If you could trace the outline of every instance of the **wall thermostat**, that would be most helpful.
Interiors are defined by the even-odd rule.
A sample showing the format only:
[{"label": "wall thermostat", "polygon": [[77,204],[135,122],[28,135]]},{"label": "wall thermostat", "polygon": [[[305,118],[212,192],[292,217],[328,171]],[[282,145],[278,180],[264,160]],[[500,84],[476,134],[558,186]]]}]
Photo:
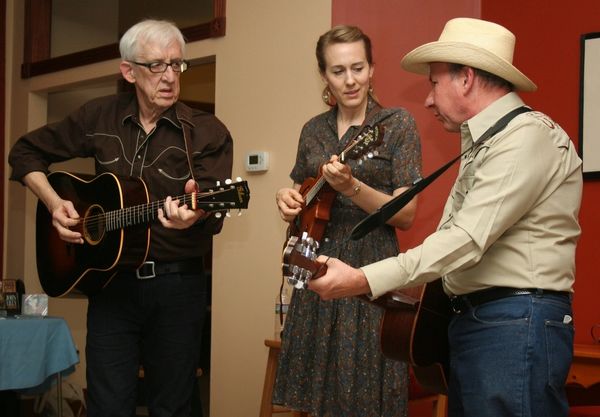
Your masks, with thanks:
[{"label": "wall thermostat", "polygon": [[269,156],[268,152],[264,151],[253,151],[247,153],[245,161],[245,167],[247,172],[258,172],[267,171],[269,167]]}]

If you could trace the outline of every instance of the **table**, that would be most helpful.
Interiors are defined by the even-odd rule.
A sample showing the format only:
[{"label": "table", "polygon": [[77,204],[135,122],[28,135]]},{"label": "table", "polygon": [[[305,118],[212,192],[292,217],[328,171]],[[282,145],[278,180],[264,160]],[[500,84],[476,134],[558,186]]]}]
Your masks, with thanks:
[{"label": "table", "polygon": [[57,384],[58,408],[60,416],[62,408],[61,376],[73,372],[75,365],[80,361],[68,326],[63,318],[52,317],[16,316],[4,318],[0,316],[0,390],[25,390],[29,393],[42,393],[48,389],[56,377]]}]

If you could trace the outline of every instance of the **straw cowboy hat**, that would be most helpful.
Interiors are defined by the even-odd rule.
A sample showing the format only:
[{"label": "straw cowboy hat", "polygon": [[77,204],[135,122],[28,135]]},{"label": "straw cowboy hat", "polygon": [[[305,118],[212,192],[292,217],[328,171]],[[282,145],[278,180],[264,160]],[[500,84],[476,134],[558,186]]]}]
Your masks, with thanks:
[{"label": "straw cowboy hat", "polygon": [[516,68],[512,64],[515,41],[515,37],[509,30],[495,23],[471,18],[456,18],[447,22],[438,40],[418,47],[405,55],[401,62],[402,67],[407,71],[427,75],[429,74],[429,63],[436,62],[457,63],[480,69],[493,74],[513,84],[516,90],[525,91],[534,91],[538,88],[532,81]]}]

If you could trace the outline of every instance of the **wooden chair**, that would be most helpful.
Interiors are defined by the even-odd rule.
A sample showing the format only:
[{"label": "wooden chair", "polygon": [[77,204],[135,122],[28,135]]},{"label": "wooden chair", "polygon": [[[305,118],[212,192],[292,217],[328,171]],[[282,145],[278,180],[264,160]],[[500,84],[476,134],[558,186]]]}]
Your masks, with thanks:
[{"label": "wooden chair", "polygon": [[[275,414],[282,413],[290,413],[295,417],[310,417],[307,413],[292,411],[286,408],[272,404],[272,393],[275,380],[278,363],[278,357],[281,347],[281,340],[276,340],[267,339],[263,342],[269,349],[265,375],[260,411],[259,417],[271,417]],[[431,408],[431,417],[446,417],[447,400],[447,396],[429,393],[425,391],[418,385],[411,371],[410,376],[409,407],[419,411]]]},{"label": "wooden chair", "polygon": [[281,347],[281,340],[275,340],[267,339],[263,342],[269,349],[265,375],[260,411],[259,417],[271,417],[275,414],[280,413],[291,413],[293,417],[311,417],[306,413],[293,411],[283,407],[272,404],[272,393],[278,365],[278,357]]}]

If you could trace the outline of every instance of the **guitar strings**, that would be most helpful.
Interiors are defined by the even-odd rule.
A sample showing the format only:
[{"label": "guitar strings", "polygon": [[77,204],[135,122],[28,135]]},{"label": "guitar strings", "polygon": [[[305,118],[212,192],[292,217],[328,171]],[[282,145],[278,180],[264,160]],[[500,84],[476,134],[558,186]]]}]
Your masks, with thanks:
[{"label": "guitar strings", "polygon": [[[148,220],[156,218],[157,209],[164,205],[166,198],[149,203],[109,211],[98,214],[92,215],[78,219],[77,225],[84,223],[88,226],[95,227],[102,224],[106,225],[108,218],[119,224],[130,225],[139,223],[140,219]],[[202,192],[186,194],[174,197],[172,199],[181,201],[185,204],[192,203],[194,200],[193,196],[199,197],[212,196],[229,192],[232,189],[225,189],[211,192]],[[212,200],[208,201],[196,201],[196,206],[201,206],[208,207],[212,205],[218,205],[231,203],[231,201],[223,201]],[[227,210],[227,207],[225,207],[214,211],[222,211]],[[131,221],[130,217],[134,217],[137,221]]]},{"label": "guitar strings", "polygon": [[[366,125],[365,127],[356,138],[350,140],[350,143],[344,148],[340,154],[340,162],[345,164],[346,154],[350,154],[354,147],[361,145],[364,140],[374,137],[375,144],[378,140],[379,132],[379,125],[372,126]],[[319,193],[326,182],[325,178],[321,174],[305,196],[305,204],[308,206]]]}]

